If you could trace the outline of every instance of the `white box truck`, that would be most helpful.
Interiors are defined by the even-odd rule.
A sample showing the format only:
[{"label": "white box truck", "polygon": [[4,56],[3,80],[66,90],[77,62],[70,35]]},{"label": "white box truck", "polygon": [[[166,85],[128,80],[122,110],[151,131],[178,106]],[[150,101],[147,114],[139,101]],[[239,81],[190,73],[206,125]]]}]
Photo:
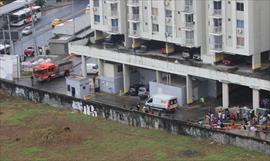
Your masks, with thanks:
[{"label": "white box truck", "polygon": [[177,97],[169,95],[159,94],[158,95],[154,95],[148,99],[145,103],[145,108],[150,109],[154,109],[158,110],[174,112],[176,109],[178,105],[177,101]]}]

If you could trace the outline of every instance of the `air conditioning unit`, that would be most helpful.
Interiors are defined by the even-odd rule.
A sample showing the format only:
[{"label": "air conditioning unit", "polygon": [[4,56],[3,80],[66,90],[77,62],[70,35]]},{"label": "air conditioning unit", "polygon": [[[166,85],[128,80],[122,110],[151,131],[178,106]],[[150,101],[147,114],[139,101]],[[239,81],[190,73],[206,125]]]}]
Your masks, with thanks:
[{"label": "air conditioning unit", "polygon": [[93,8],[93,11],[97,11],[97,8]]},{"label": "air conditioning unit", "polygon": [[165,1],[165,6],[169,6],[170,5],[170,1],[166,0],[168,1]]},{"label": "air conditioning unit", "polygon": [[244,30],[242,28],[238,28],[237,31],[238,34],[243,34]]},{"label": "air conditioning unit", "polygon": [[166,23],[170,23],[171,21],[171,19],[170,18],[166,18]]}]

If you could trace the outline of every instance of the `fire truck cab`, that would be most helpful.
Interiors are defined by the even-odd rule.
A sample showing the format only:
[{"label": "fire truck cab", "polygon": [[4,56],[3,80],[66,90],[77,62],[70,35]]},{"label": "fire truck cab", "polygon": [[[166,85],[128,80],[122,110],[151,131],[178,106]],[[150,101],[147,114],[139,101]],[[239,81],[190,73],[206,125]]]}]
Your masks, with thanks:
[{"label": "fire truck cab", "polygon": [[42,63],[40,64],[39,64],[33,67],[33,77],[40,81],[43,81],[50,80],[55,77],[56,77],[56,65],[52,63]]}]

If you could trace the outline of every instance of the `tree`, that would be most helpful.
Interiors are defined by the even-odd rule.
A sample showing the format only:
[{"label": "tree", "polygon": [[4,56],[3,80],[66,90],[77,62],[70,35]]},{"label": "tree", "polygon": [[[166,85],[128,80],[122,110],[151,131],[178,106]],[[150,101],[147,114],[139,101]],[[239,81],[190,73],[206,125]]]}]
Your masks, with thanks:
[{"label": "tree", "polygon": [[40,7],[44,7],[45,3],[45,0],[37,0],[37,5],[42,6]]}]

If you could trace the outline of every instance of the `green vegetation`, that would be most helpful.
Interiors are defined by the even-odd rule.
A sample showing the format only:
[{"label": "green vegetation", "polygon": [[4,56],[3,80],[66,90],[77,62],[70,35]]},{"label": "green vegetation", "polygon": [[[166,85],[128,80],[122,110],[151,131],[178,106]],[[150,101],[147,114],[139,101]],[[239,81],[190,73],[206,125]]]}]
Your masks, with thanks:
[{"label": "green vegetation", "polygon": [[135,128],[107,120],[95,118],[64,110],[9,97],[0,94],[0,121],[1,125],[0,132],[0,160],[34,160],[38,161],[61,160],[162,160],[160,161],[169,160],[235,160],[269,160],[269,155],[242,149],[234,146],[222,145],[209,141],[196,139],[186,136],[179,136],[171,135],[165,132],[140,128]]}]

